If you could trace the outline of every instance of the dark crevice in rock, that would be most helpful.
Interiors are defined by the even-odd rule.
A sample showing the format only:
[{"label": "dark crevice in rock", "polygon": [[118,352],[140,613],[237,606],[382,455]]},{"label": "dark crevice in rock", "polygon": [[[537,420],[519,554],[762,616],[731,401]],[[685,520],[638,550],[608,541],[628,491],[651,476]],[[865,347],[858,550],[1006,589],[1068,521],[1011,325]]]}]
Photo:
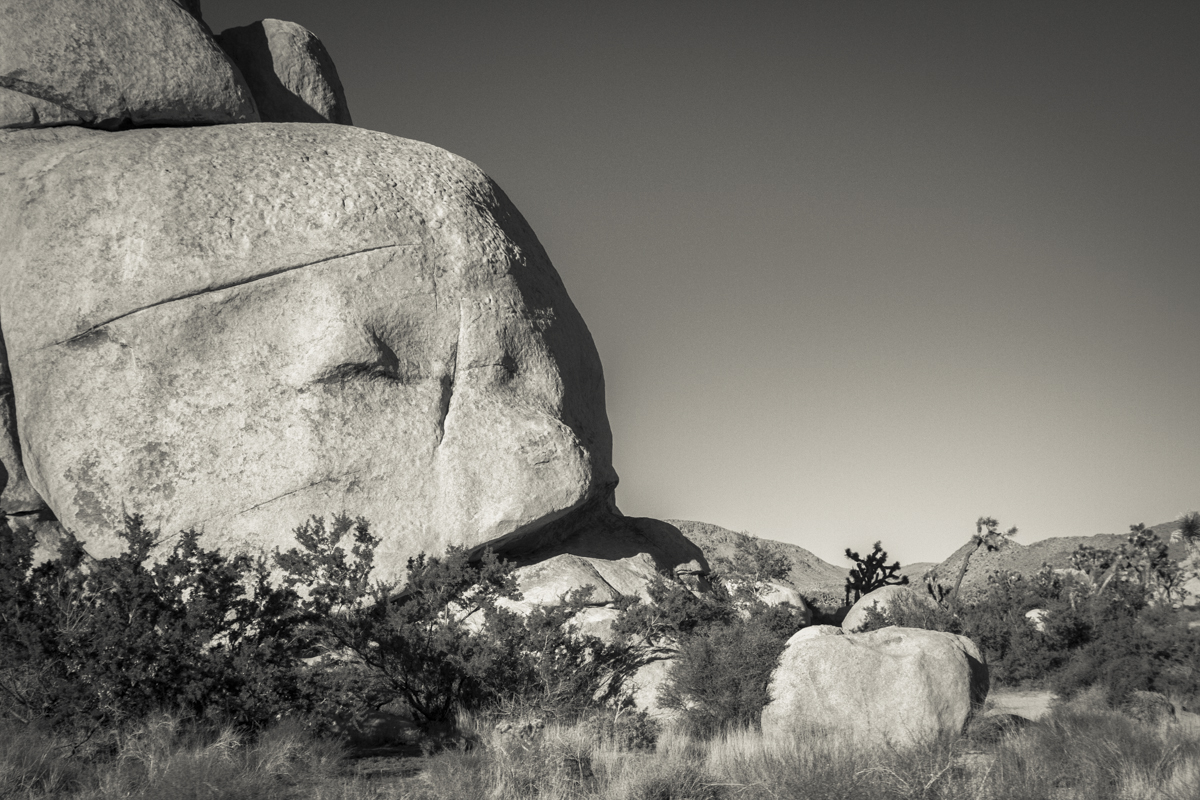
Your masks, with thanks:
[{"label": "dark crevice in rock", "polygon": [[377,355],[373,360],[360,362],[347,362],[328,369],[311,382],[317,384],[342,384],[356,380],[384,380],[403,384],[407,384],[420,377],[420,370],[407,362],[402,362],[394,350],[373,330],[368,330],[367,334]]},{"label": "dark crevice in rock", "polygon": [[441,379],[441,394],[439,400],[439,409],[437,427],[437,441],[435,447],[440,446],[444,438],[447,419],[449,415],[457,374],[459,349],[462,338],[464,319],[463,307],[460,302],[459,308],[460,312],[458,335],[450,354],[450,362],[448,371]]},{"label": "dark crevice in rock", "polygon": [[46,522],[51,522],[58,521],[57,516],[49,508],[41,508],[32,510],[10,511],[4,512],[4,516],[12,518],[31,518]]}]

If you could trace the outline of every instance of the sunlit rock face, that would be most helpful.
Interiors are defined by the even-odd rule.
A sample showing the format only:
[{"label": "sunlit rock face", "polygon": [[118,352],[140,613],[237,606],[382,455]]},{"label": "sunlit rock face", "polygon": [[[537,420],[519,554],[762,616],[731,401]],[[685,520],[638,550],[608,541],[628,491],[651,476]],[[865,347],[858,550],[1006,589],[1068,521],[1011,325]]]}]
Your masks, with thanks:
[{"label": "sunlit rock face", "polygon": [[536,237],[500,189],[473,164],[430,145],[345,126],[247,124],[100,133],[77,128],[12,132],[0,140],[0,319],[12,382],[16,424],[29,481],[62,521],[98,558],[121,549],[114,535],[126,510],[139,512],[167,533],[196,526],[209,546],[263,549],[291,545],[291,530],[312,514],[364,515],[382,537],[380,575],[399,575],[410,555],[520,536],[610,493],[615,482],[601,368],[592,339]]}]

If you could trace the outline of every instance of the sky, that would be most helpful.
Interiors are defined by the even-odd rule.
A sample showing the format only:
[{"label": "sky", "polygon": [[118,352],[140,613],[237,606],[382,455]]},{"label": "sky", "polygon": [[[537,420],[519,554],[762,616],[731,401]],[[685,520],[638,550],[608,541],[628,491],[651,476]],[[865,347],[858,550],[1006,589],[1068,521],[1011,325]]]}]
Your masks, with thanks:
[{"label": "sky", "polygon": [[1200,4],[1179,2],[565,2],[202,0],[204,18],[215,31],[269,17],[298,21],[321,38],[337,66],[356,125],[437,145],[474,161],[498,182],[537,232],[594,338],[604,366],[620,507],[627,515],[700,520],[803,546],[835,564],[878,539],[901,562],[940,561],[969,538],[981,514],[1019,528],[1018,541],[1126,530],[1131,523],[1158,524],[1200,506]]}]

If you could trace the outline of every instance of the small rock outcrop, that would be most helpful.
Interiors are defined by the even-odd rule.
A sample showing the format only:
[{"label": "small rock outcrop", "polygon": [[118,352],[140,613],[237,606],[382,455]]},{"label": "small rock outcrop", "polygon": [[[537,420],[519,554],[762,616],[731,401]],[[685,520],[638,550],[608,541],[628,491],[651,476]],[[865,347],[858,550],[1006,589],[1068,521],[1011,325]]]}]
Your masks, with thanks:
[{"label": "small rock outcrop", "polygon": [[863,596],[852,606],[842,622],[842,628],[847,632],[852,633],[860,631],[867,625],[868,610],[873,608],[882,613],[886,613],[904,608],[910,608],[923,606],[932,608],[935,604],[930,597],[907,585],[889,585],[874,590]]},{"label": "small rock outcrop", "polygon": [[22,128],[74,124],[105,129],[154,125],[186,125],[258,121],[252,96],[240,73],[213,40],[205,26],[183,6],[170,0],[0,0],[0,107],[0,128]]},{"label": "small rock outcrop", "polygon": [[846,736],[863,745],[904,747],[930,741],[944,733],[960,733],[973,710],[984,702],[988,688],[987,669],[979,650],[968,638],[936,631],[890,627],[868,633],[820,635],[814,628],[801,631],[790,639],[770,682],[769,701],[762,714],[762,731],[769,737],[809,731],[830,732]]},{"label": "small rock outcrop", "polygon": [[263,122],[324,122],[348,125],[352,123],[342,84],[333,62],[321,41],[312,33],[298,24],[274,19],[266,19],[248,25],[224,30],[216,40],[241,71],[250,89]]},{"label": "small rock outcrop", "polygon": [[1047,621],[1049,617],[1049,611],[1046,609],[1037,608],[1027,611],[1024,616],[1038,633],[1045,633],[1047,629]]}]

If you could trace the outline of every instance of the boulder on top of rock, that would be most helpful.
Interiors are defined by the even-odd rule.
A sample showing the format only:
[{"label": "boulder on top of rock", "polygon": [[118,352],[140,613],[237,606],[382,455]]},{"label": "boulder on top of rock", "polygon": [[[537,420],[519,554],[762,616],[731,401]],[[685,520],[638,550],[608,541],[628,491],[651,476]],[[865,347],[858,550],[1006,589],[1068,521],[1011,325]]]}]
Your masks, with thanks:
[{"label": "boulder on top of rock", "polygon": [[0,0],[0,89],[10,90],[0,97],[0,128],[40,127],[71,124],[110,129],[126,126],[181,125],[258,121],[252,97],[239,72],[213,40],[203,23],[173,0]]},{"label": "boulder on top of rock", "polygon": [[[124,549],[115,534],[127,509],[167,533],[195,527],[206,547],[271,549],[292,546],[294,529],[309,517],[342,511],[367,517],[383,540],[376,554],[380,577],[399,577],[409,556],[496,541],[509,544],[594,501],[607,501],[615,485],[601,365],[590,335],[536,237],[503,192],[473,164],[430,145],[346,126],[261,124],[98,132],[75,127],[10,132],[0,141],[0,311],[26,472],[59,519],[98,558]],[[640,534],[630,530],[596,551],[632,550]]]},{"label": "boulder on top of rock", "polygon": [[352,123],[343,88],[334,64],[322,42],[312,33],[298,24],[274,19],[265,19],[245,26],[226,29],[216,37],[218,43],[239,68],[248,84],[263,122],[324,122],[348,125]]},{"label": "boulder on top of rock", "polygon": [[842,629],[851,633],[860,631],[866,626],[868,619],[868,610],[873,608],[882,613],[896,612],[902,609],[922,606],[932,608],[936,605],[930,597],[907,585],[890,585],[876,589],[861,597],[851,608],[842,622]]},{"label": "boulder on top of rock", "polygon": [[973,710],[985,701],[988,688],[987,668],[977,647],[968,638],[929,630],[889,627],[868,633],[793,637],[788,643],[773,674],[768,692],[770,699],[762,714],[762,733],[773,736],[816,731],[844,735],[861,745],[903,747],[931,741],[943,734],[959,734]]}]

